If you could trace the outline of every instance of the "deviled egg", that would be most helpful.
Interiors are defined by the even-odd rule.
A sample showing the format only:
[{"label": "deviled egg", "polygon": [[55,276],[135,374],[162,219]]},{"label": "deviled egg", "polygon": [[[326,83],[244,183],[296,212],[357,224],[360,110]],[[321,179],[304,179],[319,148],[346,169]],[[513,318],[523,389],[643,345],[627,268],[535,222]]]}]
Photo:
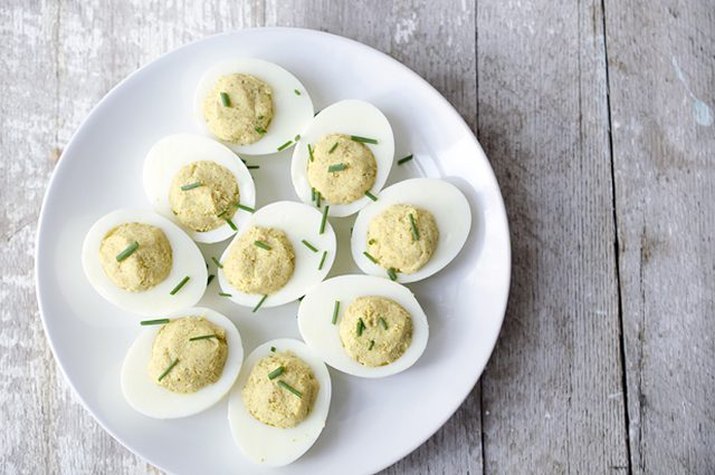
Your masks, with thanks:
[{"label": "deviled egg", "polygon": [[331,400],[331,379],[325,364],[302,342],[292,339],[278,339],[262,344],[249,355],[229,396],[228,418],[234,440],[245,456],[256,463],[271,466],[284,466],[296,460],[312,446],[324,428]]},{"label": "deviled egg", "polygon": [[141,316],[164,315],[173,311],[195,305],[202,296],[206,288],[207,272],[205,261],[196,244],[177,226],[167,219],[151,211],[135,209],[121,209],[112,212],[99,219],[89,230],[84,240],[82,252],[82,265],[88,281],[100,295],[119,308]]},{"label": "deviled egg", "polygon": [[198,84],[194,101],[195,114],[201,127],[237,152],[253,155],[264,155],[283,150],[293,145],[314,114],[313,103],[307,90],[295,76],[283,68],[271,62],[252,58],[243,58],[220,63],[206,72]]},{"label": "deviled egg", "polygon": [[252,177],[244,163],[229,148],[207,137],[189,134],[176,134],[161,138],[149,151],[144,162],[143,179],[145,192],[155,210],[173,221],[181,227],[197,242],[212,243],[227,239],[249,218],[255,207],[255,187]]},{"label": "deviled egg", "polygon": [[461,250],[468,236],[471,226],[471,211],[468,201],[459,189],[445,181],[427,178],[416,178],[399,182],[386,188],[376,196],[376,200],[361,210],[354,224],[351,239],[351,248],[353,259],[362,271],[368,274],[387,277],[405,283],[414,282],[431,276],[449,264]]},{"label": "deviled egg", "polygon": [[223,296],[229,298],[237,304],[253,308],[254,313],[261,307],[273,307],[293,301],[304,295],[309,289],[323,280],[332,266],[336,252],[336,237],[325,213],[300,203],[285,201],[278,201],[259,209],[236,235],[221,257],[218,277]]},{"label": "deviled egg", "polygon": [[232,387],[239,373],[243,359],[243,349],[240,335],[235,325],[225,316],[211,309],[196,307],[175,312],[162,319],[142,321],[144,328],[127,352],[121,371],[121,388],[126,401],[137,411],[147,416],[161,419],[185,417],[207,409],[219,401]]},{"label": "deviled egg", "polygon": [[324,109],[314,117],[301,136],[300,140],[293,152],[291,167],[292,182],[298,196],[304,203],[319,207],[329,206],[329,216],[343,217],[353,214],[370,202],[370,196],[374,196],[385,184],[394,159],[394,139],[391,126],[382,112],[370,103],[357,100],[343,100]]},{"label": "deviled egg", "polygon": [[298,322],[300,332],[307,345],[319,355],[329,365],[348,374],[368,378],[384,377],[401,372],[412,366],[423,353],[427,343],[429,331],[426,315],[410,290],[399,284],[377,277],[361,275],[344,275],[326,280],[306,294],[299,307]]}]

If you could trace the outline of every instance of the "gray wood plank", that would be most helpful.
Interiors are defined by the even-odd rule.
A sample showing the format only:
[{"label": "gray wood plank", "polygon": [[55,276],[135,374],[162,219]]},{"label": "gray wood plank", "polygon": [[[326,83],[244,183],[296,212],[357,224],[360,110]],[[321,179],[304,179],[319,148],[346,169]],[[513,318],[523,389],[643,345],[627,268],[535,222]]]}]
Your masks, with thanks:
[{"label": "gray wood plank", "polygon": [[653,5],[635,1],[606,1],[612,120],[622,301],[623,306],[632,467],[635,473],[715,473],[715,321],[715,254],[713,250],[715,185],[713,108],[715,104],[715,11],[712,2],[662,1]]},{"label": "gray wood plank", "polygon": [[619,338],[618,292],[616,278],[605,59],[601,4],[599,0],[540,2],[480,0],[477,9],[478,133],[498,175],[509,213],[513,239],[513,277],[510,302],[500,340],[482,381],[485,473],[624,473],[628,470]]}]

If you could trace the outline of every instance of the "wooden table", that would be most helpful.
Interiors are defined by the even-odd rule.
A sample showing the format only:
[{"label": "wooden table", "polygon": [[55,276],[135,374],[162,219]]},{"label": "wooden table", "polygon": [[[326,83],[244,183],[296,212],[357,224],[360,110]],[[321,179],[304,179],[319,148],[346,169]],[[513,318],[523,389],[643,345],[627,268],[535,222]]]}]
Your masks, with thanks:
[{"label": "wooden table", "polygon": [[42,330],[34,294],[33,247],[40,202],[56,156],[94,104],[123,77],[167,51],[210,34],[245,27],[280,25],[322,29],[362,41],[397,58],[431,82],[453,103],[480,138],[499,179],[510,217],[514,258],[511,297],[501,337],[485,373],[460,410],[432,439],[386,473],[715,473],[715,125],[715,6],[711,0],[534,0],[266,1],[106,2],[5,0],[0,8],[0,62],[2,245],[0,356],[0,466],[5,473],[139,473],[153,469],[107,436],[75,399],[55,365]]}]

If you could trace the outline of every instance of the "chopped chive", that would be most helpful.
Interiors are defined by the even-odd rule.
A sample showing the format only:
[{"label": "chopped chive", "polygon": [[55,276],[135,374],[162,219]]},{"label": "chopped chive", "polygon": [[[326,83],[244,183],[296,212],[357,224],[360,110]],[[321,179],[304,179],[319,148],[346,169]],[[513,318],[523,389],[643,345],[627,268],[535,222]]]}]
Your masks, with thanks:
[{"label": "chopped chive", "polygon": [[228,213],[229,209],[228,207],[227,209],[226,209],[217,215],[218,218],[222,218],[223,217]]},{"label": "chopped chive", "polygon": [[276,383],[280,386],[284,388],[295,395],[300,398],[302,398],[302,393],[298,390],[286,383],[282,380],[280,380]]},{"label": "chopped chive", "polygon": [[329,208],[327,204],[323,210],[323,211],[321,223],[319,231],[319,234],[323,234],[325,230],[327,219]]},{"label": "chopped chive", "polygon": [[218,336],[214,334],[209,334],[211,335],[205,335],[194,337],[189,338],[189,341],[194,341],[208,339],[214,338],[218,338]]},{"label": "chopped chive", "polygon": [[237,208],[247,212],[254,213],[255,211],[255,209],[248,206],[243,205],[239,203],[239,204],[236,205]]},{"label": "chopped chive", "polygon": [[338,145],[337,141],[329,150],[328,153],[331,154],[334,152]]},{"label": "chopped chive", "polygon": [[219,261],[217,258],[212,256],[211,259],[218,268],[223,268],[223,266]]},{"label": "chopped chive", "polygon": [[369,239],[368,241],[368,245],[372,245],[376,243],[378,241],[375,239]]},{"label": "chopped chive", "polygon": [[361,319],[363,318],[359,318],[357,323],[356,330],[357,335],[359,338],[362,334],[365,328],[366,328],[363,320]]},{"label": "chopped chive", "polygon": [[236,226],[232,221],[230,218],[224,218],[227,223],[229,226],[233,231],[237,231],[237,227]]},{"label": "chopped chive", "polygon": [[411,212],[409,216],[411,227],[412,236],[415,241],[420,239],[419,230],[418,230],[414,216]]},{"label": "chopped chive", "polygon": [[331,322],[334,326],[337,323],[338,313],[339,315],[340,301],[336,300],[334,304],[334,308]]},{"label": "chopped chive", "polygon": [[285,370],[284,366],[279,366],[268,374],[268,379],[272,380],[283,374]]},{"label": "chopped chive", "polygon": [[363,254],[364,255],[370,260],[374,263],[377,264],[379,264],[378,263],[377,259],[366,251],[364,251]]},{"label": "chopped chive", "polygon": [[223,292],[219,292],[218,295],[222,297],[232,297],[232,294]]},{"label": "chopped chive", "polygon": [[250,170],[253,169],[258,169],[261,167],[258,165],[247,165],[247,167],[246,168]]},{"label": "chopped chive", "polygon": [[265,117],[263,115],[259,115],[258,117],[257,115],[257,120],[261,120]]},{"label": "chopped chive", "polygon": [[180,187],[182,191],[187,191],[202,186],[202,183],[197,181],[189,184],[183,185]]},{"label": "chopped chive", "polygon": [[318,191],[316,191],[316,205],[319,209],[321,206],[321,198],[322,196],[320,192]]},{"label": "chopped chive", "polygon": [[378,321],[383,328],[383,329],[387,330],[388,328],[387,322],[386,321],[383,317],[379,317]]},{"label": "chopped chive", "polygon": [[170,295],[174,295],[190,280],[190,276],[186,276],[171,290]]},{"label": "chopped chive", "polygon": [[301,136],[302,135],[298,134],[294,137],[294,141],[297,143],[300,140]]},{"label": "chopped chive", "polygon": [[343,163],[338,163],[336,164],[330,165],[328,168],[328,172],[330,173],[342,171],[346,169],[348,167]]},{"label": "chopped chive", "polygon": [[210,284],[215,277],[215,275],[214,274],[210,274],[208,277],[206,286],[210,285]]},{"label": "chopped chive", "polygon": [[365,197],[366,196],[373,201],[377,201],[378,198],[369,191],[366,191],[365,193]]},{"label": "chopped chive", "polygon": [[142,326],[157,325],[162,325],[170,322],[170,319],[166,318],[161,318],[163,319],[146,320],[140,321],[140,325]]},{"label": "chopped chive", "polygon": [[314,157],[313,150],[311,144],[307,144],[307,148],[309,153],[309,157],[311,162],[314,161]]},{"label": "chopped chive", "polygon": [[323,252],[318,269],[318,270],[322,270],[324,264],[327,256],[327,251],[323,251]]},{"label": "chopped chive", "polygon": [[316,198],[316,191],[314,187],[311,187],[311,202],[315,202]]},{"label": "chopped chive", "polygon": [[267,297],[267,295],[263,295],[259,302],[257,304],[253,309],[252,312],[254,313],[259,309],[266,299]]},{"label": "chopped chive", "polygon": [[257,240],[255,242],[254,240],[254,245],[263,249],[267,250],[271,250],[272,248],[270,245],[263,241]]},{"label": "chopped chive", "polygon": [[299,96],[301,95],[301,93],[298,89],[294,89],[294,93]]},{"label": "chopped chive", "polygon": [[135,241],[129,245],[123,251],[116,255],[116,262],[120,262],[124,260],[130,256],[138,249],[139,245],[140,244],[136,241]]},{"label": "chopped chive", "polygon": [[230,99],[228,94],[225,92],[220,92],[220,98],[223,106],[226,107],[230,107],[231,105]]},{"label": "chopped chive", "polygon": [[275,346],[271,346],[270,350],[271,352],[275,352],[276,351],[276,347]]},{"label": "chopped chive", "polygon": [[178,364],[179,360],[177,357],[171,364],[170,364],[158,378],[157,381],[161,381],[163,378],[167,376],[170,371]]},{"label": "chopped chive", "polygon": [[353,141],[363,143],[376,144],[379,142],[375,139],[358,136],[351,135],[350,138]]},{"label": "chopped chive", "polygon": [[277,148],[278,151],[281,151],[289,147],[293,142],[292,140],[289,140]]},{"label": "chopped chive", "polygon": [[266,134],[266,130],[264,128],[257,126],[254,129],[257,133],[262,135],[265,134]]},{"label": "chopped chive", "polygon": [[398,166],[399,165],[403,165],[402,164],[413,159],[413,155],[411,154],[397,161]]},{"label": "chopped chive", "polygon": [[317,253],[318,252],[319,252],[317,248],[312,245],[311,243],[304,239],[304,240],[301,241],[304,245],[312,251]]},{"label": "chopped chive", "polygon": [[388,277],[389,275],[390,280],[394,281],[397,280],[397,274],[395,269],[391,267],[387,271]]},{"label": "chopped chive", "polygon": [[369,347],[368,346],[368,351],[372,350],[375,344],[375,341],[374,340],[370,340]]}]

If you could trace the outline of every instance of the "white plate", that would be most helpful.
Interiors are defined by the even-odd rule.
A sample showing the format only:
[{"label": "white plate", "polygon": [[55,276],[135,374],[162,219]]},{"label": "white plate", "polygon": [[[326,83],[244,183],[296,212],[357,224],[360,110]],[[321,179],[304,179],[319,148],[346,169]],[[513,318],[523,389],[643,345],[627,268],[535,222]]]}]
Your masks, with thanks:
[{"label": "white plate", "polygon": [[[362,44],[326,33],[295,29],[273,28],[240,31],[204,39],[169,53],[131,75],[108,94],[89,115],[66,148],[48,187],[39,222],[36,269],[38,299],[46,332],[59,366],[83,403],[107,431],[134,452],[168,472],[183,473],[363,473],[380,471],[418,447],[452,415],[474,386],[491,353],[503,319],[510,279],[510,252],[508,228],[502,198],[489,163],[471,131],[450,104],[421,78],[393,59]],[[472,233],[459,256],[435,277],[410,285],[428,316],[431,333],[425,354],[411,369],[386,379],[372,380],[352,377],[332,370],[333,400],[326,428],[314,447],[302,458],[281,470],[259,468],[243,457],[231,438],[225,399],[206,412],[182,420],[152,420],[132,410],[120,394],[120,368],[124,354],[139,330],[135,320],[102,299],[88,284],[81,270],[80,250],[85,233],[95,220],[114,208],[149,207],[142,189],[142,159],[153,143],[169,133],[198,132],[192,114],[194,89],[204,71],[216,63],[237,55],[265,59],[281,65],[301,79],[319,109],[343,98],[370,100],[386,114],[395,132],[396,158],[412,153],[416,159],[392,170],[388,183],[415,176],[441,177],[458,186],[469,199],[473,215]],[[215,279],[200,303],[224,313],[238,324],[247,354],[265,340],[283,337],[298,338],[295,303],[254,314],[219,297]],[[254,171],[258,206],[279,199],[296,200],[290,180],[290,149],[255,161],[262,168]],[[349,236],[352,219],[332,219],[340,245],[332,275],[358,271],[350,256]],[[206,256],[220,256],[224,244],[200,245]]]}]

